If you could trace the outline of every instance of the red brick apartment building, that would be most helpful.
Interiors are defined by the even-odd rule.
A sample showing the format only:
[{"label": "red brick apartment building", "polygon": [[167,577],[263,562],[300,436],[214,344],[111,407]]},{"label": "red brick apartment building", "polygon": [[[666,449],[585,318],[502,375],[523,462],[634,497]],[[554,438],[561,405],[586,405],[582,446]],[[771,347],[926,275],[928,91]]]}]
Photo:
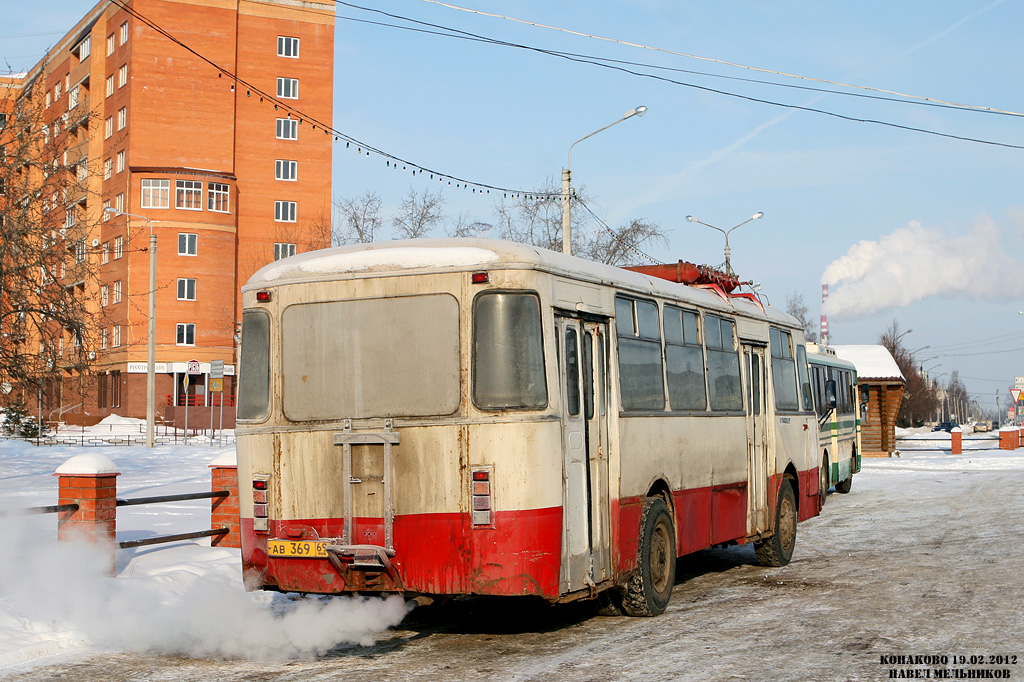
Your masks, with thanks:
[{"label": "red brick apartment building", "polygon": [[[233,405],[241,286],[254,271],[275,259],[329,245],[329,233],[322,229],[330,207],[332,137],[309,121],[332,121],[334,26],[334,3],[329,0],[129,0],[127,10],[109,0],[102,0],[27,74],[6,80],[8,88],[36,87],[50,135],[69,134],[65,166],[84,160],[89,172],[79,196],[68,198],[91,227],[85,241],[99,268],[97,291],[89,292],[103,323],[94,334],[91,369],[83,376],[66,376],[43,392],[43,418],[64,407],[63,421],[92,423],[109,414],[145,417],[150,228],[157,238],[155,321],[157,419],[168,404],[210,405],[210,361],[223,360],[225,405]],[[187,375],[187,362],[198,360],[201,374]],[[23,390],[25,401],[34,406],[33,391]]]}]

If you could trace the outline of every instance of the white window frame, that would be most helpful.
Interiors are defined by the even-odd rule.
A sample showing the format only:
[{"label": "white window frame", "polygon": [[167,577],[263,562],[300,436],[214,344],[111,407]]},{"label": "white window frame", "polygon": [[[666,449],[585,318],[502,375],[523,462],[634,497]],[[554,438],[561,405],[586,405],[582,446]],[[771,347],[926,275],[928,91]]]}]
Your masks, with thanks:
[{"label": "white window frame", "polygon": [[299,82],[297,78],[277,77],[277,97],[284,99],[299,99]]},{"label": "white window frame", "polygon": [[87,35],[80,43],[78,47],[78,55],[80,63],[91,55],[91,35]]},{"label": "white window frame", "polygon": [[119,31],[120,31],[119,36],[120,41],[120,45],[124,45],[128,40],[128,22],[126,21],[121,24]]},{"label": "white window frame", "polygon": [[122,130],[126,127],[127,123],[127,107],[122,107],[118,112],[118,120],[117,129],[118,131]]},{"label": "white window frame", "polygon": [[124,245],[124,240],[123,236],[117,236],[114,240],[114,258],[115,260],[119,259],[123,257]]},{"label": "white window frame", "polygon": [[296,251],[297,245],[293,243],[274,243],[274,259],[275,261],[295,255]]},{"label": "white window frame", "polygon": [[193,301],[197,300],[196,295],[196,278],[177,278],[177,300],[182,301]]},{"label": "white window frame", "polygon": [[116,45],[115,38],[115,34],[111,33],[107,38],[107,55],[108,57],[112,55],[114,51]]},{"label": "white window frame", "polygon": [[297,202],[293,201],[275,201],[275,222],[284,222],[293,223],[297,222]]},{"label": "white window frame", "polygon": [[[106,209],[110,208],[110,200],[104,200],[103,202],[102,221],[105,222],[109,220],[111,215]],[[105,250],[104,255],[107,256],[106,250],[108,249],[107,242],[104,242],[104,248]],[[102,261],[104,263],[108,262],[108,259]]]},{"label": "white window frame", "polygon": [[125,169],[125,150],[121,150],[117,152],[116,159],[116,173],[122,173]]},{"label": "white window frame", "polygon": [[[197,256],[198,248],[197,249],[198,237],[198,233],[178,233],[178,255],[185,256]],[[183,243],[182,237],[185,236],[184,243],[184,250],[182,249]]]},{"label": "white window frame", "polygon": [[[177,323],[176,328],[176,345],[183,346],[195,346],[195,339],[196,327],[195,323]],[[191,336],[191,342],[188,340]]]},{"label": "white window frame", "polygon": [[127,64],[124,64],[119,67],[118,72],[118,88],[124,87],[127,83],[127,74],[128,68]]},{"label": "white window frame", "polygon": [[276,121],[276,138],[284,140],[298,140],[298,120],[290,118],[278,118]]},{"label": "white window frame", "polygon": [[230,213],[230,185],[223,183],[208,182],[207,187],[207,192],[208,202],[207,209],[213,212]]},{"label": "white window frame", "polygon": [[300,55],[300,39],[297,37],[283,36],[278,36],[277,51],[277,56],[282,57],[298,59]]},{"label": "white window frame", "polygon": [[117,213],[124,213],[125,205],[125,198],[123,193],[118,193],[115,198],[115,206]]},{"label": "white window frame", "polygon": [[165,209],[170,208],[170,180],[157,178],[145,178],[141,180],[141,208],[150,209]]},{"label": "white window frame", "polygon": [[112,73],[106,80],[106,85],[105,96],[109,97],[113,95],[115,89],[114,84],[114,77]]},{"label": "white window frame", "polygon": [[113,116],[106,118],[105,123],[105,139],[109,139],[113,133]]},{"label": "white window frame", "polygon": [[100,299],[100,303],[101,307],[106,307],[109,302],[109,285],[101,285]]},{"label": "white window frame", "polygon": [[195,180],[176,180],[175,185],[175,208],[182,210],[192,210],[203,211],[203,182]]},{"label": "white window frame", "polygon": [[112,301],[115,304],[120,303],[122,299],[122,280],[117,280],[113,282]]},{"label": "white window frame", "polygon": [[297,181],[297,161],[293,160],[285,160],[279,159],[275,161],[275,179],[283,181]]},{"label": "white window frame", "polygon": [[107,328],[101,328],[100,345],[100,350],[106,350],[108,343],[108,332]]},{"label": "white window frame", "polygon": [[[104,180],[107,180],[111,179],[113,172],[113,160],[109,158],[104,160]],[[105,205],[109,206],[109,200]]]},{"label": "white window frame", "polygon": [[68,106],[70,110],[78,106],[79,102],[79,87],[80,86],[76,85],[69,90],[69,102]]},{"label": "white window frame", "polygon": [[110,242],[103,242],[101,249],[101,264],[105,264],[109,263],[110,259]]},{"label": "white window frame", "polygon": [[112,334],[111,347],[119,347],[121,344],[121,325],[114,325],[112,328]]}]

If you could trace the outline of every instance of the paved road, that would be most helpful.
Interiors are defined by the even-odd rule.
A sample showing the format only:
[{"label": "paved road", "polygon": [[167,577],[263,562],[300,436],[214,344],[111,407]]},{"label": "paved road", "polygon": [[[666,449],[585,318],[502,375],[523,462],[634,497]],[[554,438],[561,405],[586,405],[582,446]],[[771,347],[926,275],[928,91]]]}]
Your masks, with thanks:
[{"label": "paved road", "polygon": [[[830,495],[822,516],[800,525],[794,563],[777,570],[756,566],[751,548],[741,547],[700,553],[680,560],[680,578],[667,614],[653,619],[607,618],[579,606],[549,608],[517,603],[473,602],[452,607],[419,609],[372,647],[341,647],[317,659],[268,664],[115,654],[4,676],[18,682],[63,680],[117,682],[193,680],[342,680],[356,682],[459,680],[557,681],[652,680],[885,680],[914,666],[880,662],[883,656],[966,656],[966,662],[917,666],[921,670],[950,670],[1009,671],[1010,679],[1024,681],[1024,551],[1020,529],[1024,513],[1024,471],[903,471],[892,466],[868,470],[857,477],[851,495]],[[1017,664],[988,664],[989,656],[1017,656]],[[985,663],[970,665],[970,656],[985,656]]]}]

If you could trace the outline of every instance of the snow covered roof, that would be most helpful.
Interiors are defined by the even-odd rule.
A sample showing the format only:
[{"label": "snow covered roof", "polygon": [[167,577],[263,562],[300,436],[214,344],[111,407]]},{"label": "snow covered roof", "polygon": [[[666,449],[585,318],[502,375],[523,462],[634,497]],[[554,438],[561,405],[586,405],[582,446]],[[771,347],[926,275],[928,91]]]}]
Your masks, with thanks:
[{"label": "snow covered roof", "polygon": [[887,348],[881,345],[834,345],[833,347],[838,357],[853,363],[856,367],[859,380],[870,379],[897,380],[901,381],[905,380],[895,360]]}]

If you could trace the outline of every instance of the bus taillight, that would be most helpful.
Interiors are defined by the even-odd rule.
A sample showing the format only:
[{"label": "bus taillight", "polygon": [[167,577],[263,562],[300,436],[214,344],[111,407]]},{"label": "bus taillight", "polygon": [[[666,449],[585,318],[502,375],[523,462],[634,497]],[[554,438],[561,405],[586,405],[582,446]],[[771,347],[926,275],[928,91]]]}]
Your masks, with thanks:
[{"label": "bus taillight", "polygon": [[492,510],[490,468],[473,468],[471,484],[472,488],[472,522],[474,526],[492,526]]},{"label": "bus taillight", "polygon": [[265,532],[269,530],[267,495],[268,480],[264,479],[254,479],[252,483],[253,489],[253,526],[255,531],[261,531]]}]

